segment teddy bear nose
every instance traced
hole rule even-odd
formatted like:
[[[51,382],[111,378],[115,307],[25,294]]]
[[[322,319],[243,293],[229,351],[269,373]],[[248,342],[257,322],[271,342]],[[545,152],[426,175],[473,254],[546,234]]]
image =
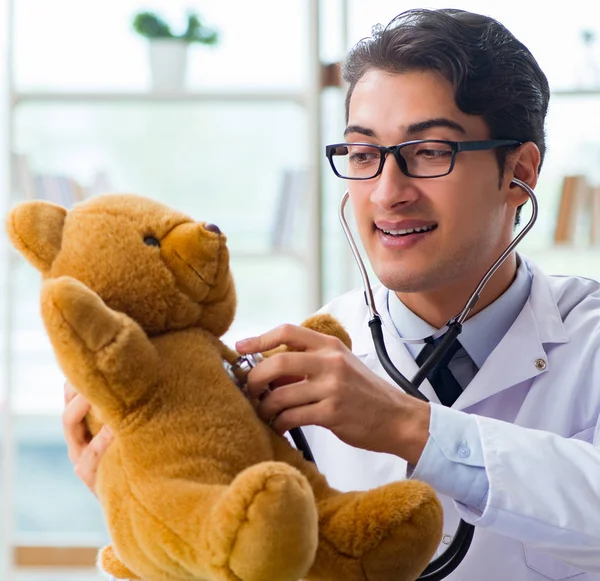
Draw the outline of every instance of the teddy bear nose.
[[[220,235],[221,231],[218,226],[217,226],[214,224],[207,224],[204,226],[206,230]]]

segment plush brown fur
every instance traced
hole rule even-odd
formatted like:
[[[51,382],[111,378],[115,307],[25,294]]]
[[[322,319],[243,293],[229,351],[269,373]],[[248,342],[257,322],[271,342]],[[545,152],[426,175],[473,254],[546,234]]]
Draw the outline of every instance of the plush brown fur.
[[[98,466],[97,491],[113,542],[100,553],[99,566],[116,577],[154,581],[294,581],[303,577],[317,581],[406,581],[415,579],[427,564],[441,537],[442,512],[431,488],[419,482],[398,482],[370,491],[343,494],[329,487],[324,477],[291,446],[256,417],[251,405],[225,373],[223,359],[230,361],[237,355],[218,340],[232,322],[236,303],[224,234],[157,203],[134,195],[106,195],[89,200],[70,211],[43,201],[24,202],[14,209],[6,222],[13,245],[43,274],[42,315],[57,357],[66,377],[93,405],[89,424],[94,434],[104,422],[111,427],[116,437]],[[325,317],[311,320],[309,326],[343,336],[336,322]]]

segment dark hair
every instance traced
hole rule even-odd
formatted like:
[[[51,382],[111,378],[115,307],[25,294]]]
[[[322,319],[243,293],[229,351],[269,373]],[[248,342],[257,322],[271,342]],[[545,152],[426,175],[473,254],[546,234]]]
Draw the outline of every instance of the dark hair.
[[[543,161],[545,150],[544,120],[548,109],[549,93],[548,81],[531,52],[501,24],[490,17],[454,9],[427,10],[417,9],[403,12],[393,19],[385,28],[380,25],[374,27],[371,37],[361,40],[350,50],[342,69],[344,80],[349,83],[346,99],[346,120],[348,120],[350,100],[357,82],[371,69],[400,73],[412,70],[432,70],[438,72],[454,86],[456,104],[464,113],[482,116],[488,125],[492,139],[513,139],[523,142],[532,141],[538,146]],[[498,148],[497,153],[501,176],[504,168],[507,152],[506,148]]]

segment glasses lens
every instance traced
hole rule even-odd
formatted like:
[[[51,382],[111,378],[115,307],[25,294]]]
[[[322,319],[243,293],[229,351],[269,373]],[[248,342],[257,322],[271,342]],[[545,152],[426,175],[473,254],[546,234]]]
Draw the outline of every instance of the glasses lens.
[[[367,179],[375,176],[379,168],[381,156],[379,149],[374,146],[359,144],[348,144],[335,147],[332,151],[331,159],[337,173],[342,177],[350,179]]]
[[[453,150],[451,145],[432,141],[425,141],[407,145],[400,148],[399,153],[401,157],[405,160],[408,173],[412,176],[417,177],[433,177],[447,174],[451,170],[453,155]]]

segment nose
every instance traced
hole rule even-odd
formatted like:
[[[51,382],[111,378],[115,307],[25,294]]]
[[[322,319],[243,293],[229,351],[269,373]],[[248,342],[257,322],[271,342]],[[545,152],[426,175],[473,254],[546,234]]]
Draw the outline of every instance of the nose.
[[[216,234],[221,234],[221,231],[219,227],[214,224],[207,224],[203,227],[207,230]]]
[[[397,160],[393,154],[389,153],[386,157],[385,162],[380,175],[374,179],[373,188],[371,191],[371,201],[383,208],[388,209],[399,204],[404,204],[412,202],[418,198],[418,192],[415,186],[414,179],[407,176],[403,173]]]

